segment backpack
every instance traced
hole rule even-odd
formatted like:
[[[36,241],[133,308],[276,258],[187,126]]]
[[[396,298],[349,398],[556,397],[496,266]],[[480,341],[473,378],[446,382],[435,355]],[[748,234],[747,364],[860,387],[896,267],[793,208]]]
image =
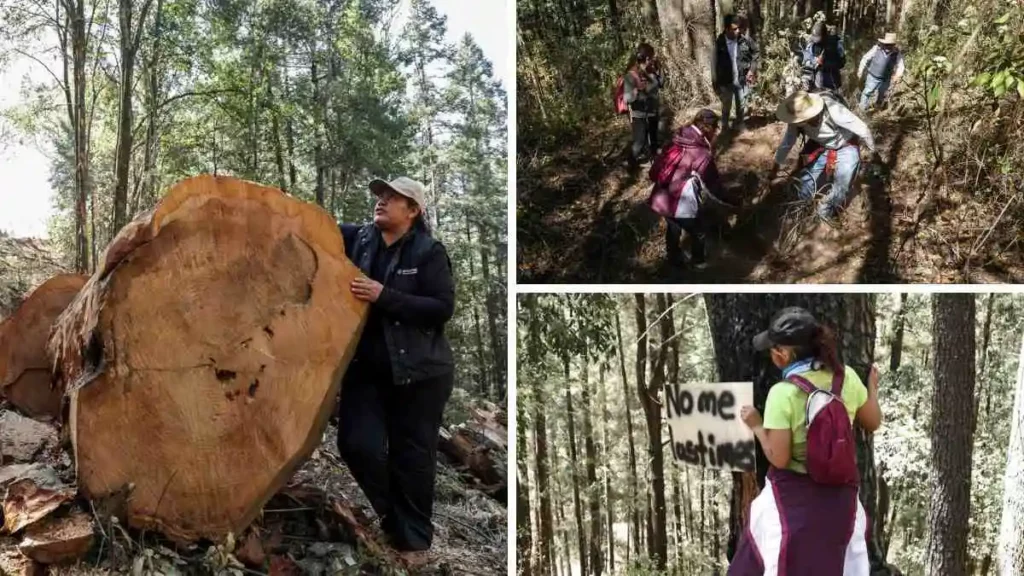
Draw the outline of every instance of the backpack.
[[[617,114],[628,114],[630,111],[628,103],[625,101],[624,90],[624,81],[625,75],[618,77],[613,93],[613,103]],[[628,74],[634,74],[636,80],[639,84],[639,77],[632,72]]]
[[[843,371],[833,375],[831,391],[821,390],[800,375],[792,375],[787,379],[809,395],[806,406],[807,440],[806,468],[811,479],[818,483],[828,485],[856,485],[859,480],[856,457],[856,446],[852,426],[844,404],[841,399],[844,376]]]

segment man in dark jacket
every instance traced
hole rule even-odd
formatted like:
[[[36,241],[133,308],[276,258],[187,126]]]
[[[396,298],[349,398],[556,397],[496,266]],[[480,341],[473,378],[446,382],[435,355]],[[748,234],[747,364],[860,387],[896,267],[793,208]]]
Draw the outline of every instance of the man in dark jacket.
[[[759,49],[746,35],[740,33],[740,18],[731,14],[725,17],[725,29],[716,40],[712,56],[712,72],[713,88],[719,96],[722,106],[722,128],[728,125],[733,103],[736,107],[735,121],[733,127],[740,131],[743,127],[744,110],[750,85],[756,80],[757,65],[759,61]]]
[[[401,176],[389,183],[376,179],[369,186],[377,198],[372,225],[340,225],[347,255],[366,276],[352,281],[351,293],[372,305],[360,342],[343,381],[339,411],[338,448],[343,458],[381,520],[381,527],[410,565],[424,564],[431,541],[437,439],[444,407],[454,386],[454,364],[451,349],[442,329],[454,312],[454,284],[450,262],[444,246],[431,236],[424,217],[425,197],[423,184]]]
[[[840,37],[830,34],[827,26],[824,21],[818,21],[814,26],[808,43],[805,47],[802,55],[803,77],[803,90],[810,92],[830,91],[837,97],[842,84],[841,71],[846,62],[844,48]]]

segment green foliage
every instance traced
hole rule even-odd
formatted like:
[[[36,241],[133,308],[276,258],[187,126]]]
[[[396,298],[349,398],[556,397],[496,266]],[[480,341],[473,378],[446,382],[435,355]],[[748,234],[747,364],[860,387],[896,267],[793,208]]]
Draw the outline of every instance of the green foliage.
[[[979,56],[971,85],[998,98],[1015,94],[1024,100],[1024,43],[1020,40],[1024,32],[1024,6],[1017,2],[1008,2],[1004,9],[1007,11],[986,26],[986,33],[979,38]],[[968,27],[972,19],[968,18],[964,20]]]

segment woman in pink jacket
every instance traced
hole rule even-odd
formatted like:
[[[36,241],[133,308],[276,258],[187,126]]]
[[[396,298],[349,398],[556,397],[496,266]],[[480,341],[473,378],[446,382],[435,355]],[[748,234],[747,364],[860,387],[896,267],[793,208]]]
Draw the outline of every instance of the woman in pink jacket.
[[[716,196],[720,194],[721,180],[713,155],[713,143],[720,129],[718,114],[710,110],[702,109],[691,122],[680,128],[674,136],[671,144],[662,151],[653,163],[649,175],[654,184],[649,202],[650,207],[658,214],[666,218],[667,226],[666,238],[667,254],[671,262],[679,262],[683,259],[680,244],[681,233],[684,229],[691,238],[691,263],[700,270],[706,266],[705,240],[707,224],[702,217],[702,193],[704,189]]]

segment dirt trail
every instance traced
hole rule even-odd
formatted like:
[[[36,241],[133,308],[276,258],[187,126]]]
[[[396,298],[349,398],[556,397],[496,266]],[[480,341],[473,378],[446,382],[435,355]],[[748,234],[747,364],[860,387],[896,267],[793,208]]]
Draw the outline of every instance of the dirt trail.
[[[869,283],[962,281],[948,263],[951,258],[942,248],[940,239],[929,238],[915,224],[927,185],[912,176],[928,173],[919,121],[881,115],[870,121],[888,176],[873,176],[863,168],[848,198],[846,211],[834,226],[816,221],[809,205],[797,203],[796,192],[786,185],[769,186],[766,177],[785,125],[763,115],[749,119],[746,130],[736,136],[725,132],[718,143],[717,162],[727,184],[737,186],[744,199],[744,211],[710,237],[709,267],[699,271],[670,264],[665,257],[665,224],[644,205],[650,189],[645,167],[632,174],[621,159],[629,137],[624,120],[591,131],[573,147],[554,158],[520,158],[517,234],[520,283],[792,283]],[[955,229],[965,234],[974,232],[962,211],[948,216],[957,219]],[[1000,281],[998,269],[987,275],[983,269],[973,282]]]

